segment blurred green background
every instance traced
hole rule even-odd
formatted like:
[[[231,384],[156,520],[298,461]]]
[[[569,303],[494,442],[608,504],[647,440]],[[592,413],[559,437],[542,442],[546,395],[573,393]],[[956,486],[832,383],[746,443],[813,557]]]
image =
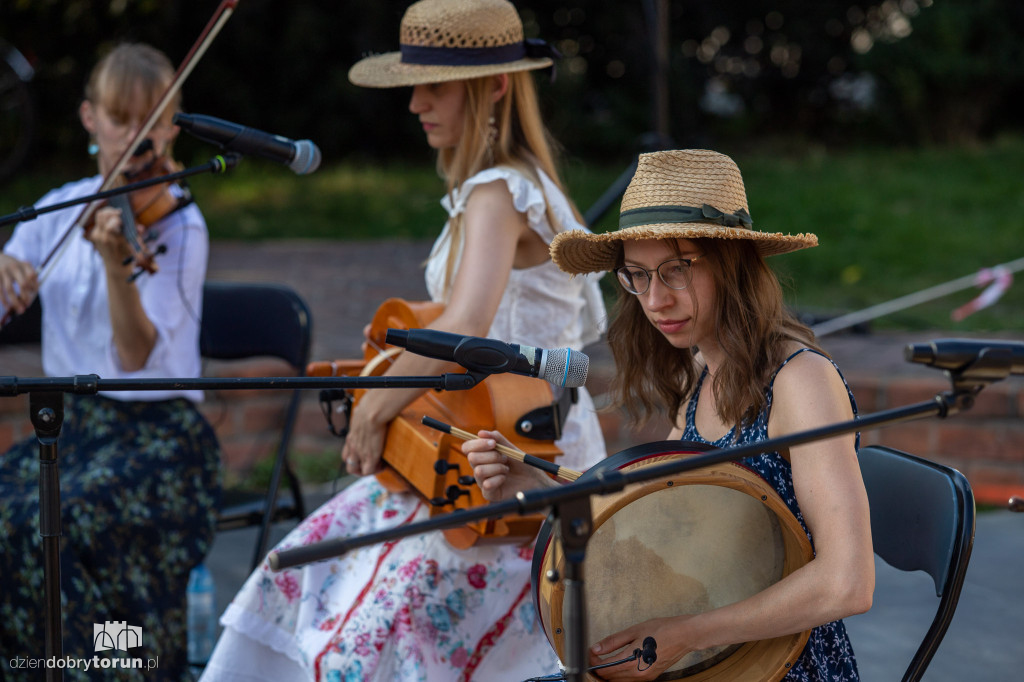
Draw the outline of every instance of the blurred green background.
[[[734,156],[743,171],[755,226],[761,230],[818,233],[822,246],[773,260],[787,282],[792,306],[828,313],[856,310],[1020,258],[1024,196],[1024,120],[1016,103],[1024,97],[1024,3],[1007,0],[893,0],[862,2],[643,0],[517,0],[528,36],[550,39],[563,53],[554,82],[537,77],[550,127],[563,146],[565,173],[576,203],[585,211],[642,151],[667,146],[712,148]],[[199,176],[190,182],[216,239],[367,239],[434,236],[444,219],[438,200],[443,187],[414,117],[407,113],[408,90],[363,90],[347,83],[347,70],[362,54],[396,49],[398,24],[408,1],[240,0],[233,16],[185,84],[185,108],[297,139],[310,138],[323,150],[324,164],[316,174],[300,177],[263,160],[247,159],[225,177]],[[92,172],[76,111],[87,69],[118,40],[150,41],[179,63],[218,4],[212,0],[3,0],[0,4],[0,38],[26,56],[36,72],[29,86],[34,108],[31,153],[0,187],[0,215],[36,200],[46,189]],[[978,294],[972,289],[880,319],[878,326],[980,330],[1024,330],[1024,294],[1018,283],[995,306],[955,324],[948,312]],[[185,163],[203,163],[217,150],[182,135],[176,154]],[[14,144],[19,133],[0,106],[0,154]],[[594,228],[614,228],[617,202]]]

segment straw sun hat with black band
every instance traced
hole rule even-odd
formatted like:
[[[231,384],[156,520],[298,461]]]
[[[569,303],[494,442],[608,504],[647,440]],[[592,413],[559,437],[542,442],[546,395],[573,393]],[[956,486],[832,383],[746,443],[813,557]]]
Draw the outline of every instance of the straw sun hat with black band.
[[[749,239],[755,241],[758,251],[764,256],[786,253],[817,245],[817,237],[811,233],[792,235],[755,231],[749,214],[744,186],[739,169],[729,156],[707,150],[676,150],[640,154],[637,169],[624,194],[621,205],[619,230],[594,235],[578,229],[557,234],[551,245],[552,260],[564,271],[576,274],[613,270],[618,264],[624,240],[683,238]]]
[[[557,52],[542,40],[524,40],[523,26],[514,6],[506,0],[422,0],[408,7],[401,21],[399,51],[366,57],[355,64],[349,71],[349,79],[353,84],[365,87],[389,88],[467,79],[512,72],[545,68],[552,65]]]

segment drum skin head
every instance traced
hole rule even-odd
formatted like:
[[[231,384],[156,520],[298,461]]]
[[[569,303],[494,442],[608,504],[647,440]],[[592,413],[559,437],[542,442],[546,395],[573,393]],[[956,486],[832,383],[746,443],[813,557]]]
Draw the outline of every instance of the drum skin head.
[[[759,592],[810,561],[814,555],[806,532],[773,488],[750,469],[728,461],[633,484],[618,492],[590,497],[594,530],[587,544],[583,571],[588,645],[631,625],[660,617],[699,613],[740,601]],[[663,680],[684,678],[693,682],[736,680],[763,682],[779,681],[796,661],[810,634],[810,630],[773,639],[731,645],[689,653],[656,679]],[[564,663],[566,635],[563,625],[574,621],[567,609],[564,584],[541,576],[564,574],[565,558],[550,518],[538,536],[532,575],[534,599],[545,633]],[[585,472],[581,480],[607,470],[628,471],[693,456],[711,448],[703,444],[678,441],[663,441],[636,446],[612,456]]]
[[[636,499],[609,518],[591,535],[584,564],[590,642],[597,641],[637,622],[676,615],[700,613],[746,599],[782,578],[784,558],[783,545],[777,518],[759,500],[736,490],[712,485],[687,485],[665,488]],[[671,670],[685,669],[715,658],[727,647],[694,652],[681,659]]]

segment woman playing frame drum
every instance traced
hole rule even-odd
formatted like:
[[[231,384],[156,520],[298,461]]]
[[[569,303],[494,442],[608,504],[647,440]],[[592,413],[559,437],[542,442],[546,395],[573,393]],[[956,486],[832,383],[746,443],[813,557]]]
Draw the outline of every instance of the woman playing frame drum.
[[[552,242],[552,258],[564,271],[575,274],[613,270],[622,288],[608,337],[618,369],[614,386],[620,406],[642,419],[661,409],[675,419],[669,438],[722,447],[750,443],[848,420],[855,415],[854,399],[836,365],[816,346],[812,333],[784,309],[780,285],[764,258],[817,245],[813,234],[788,235],[754,230],[739,169],[729,157],[702,149],[643,154],[622,202],[619,229],[606,234],[562,234]],[[858,436],[845,435],[743,459],[740,464],[769,482],[805,529],[814,549],[814,558],[768,587],[742,600],[707,611],[643,621],[590,644],[591,665],[622,658],[652,635],[657,643],[657,661],[648,669],[631,662],[599,671],[608,680],[653,679],[690,652],[811,630],[809,640],[784,680],[857,680],[859,673],[841,618],[868,610],[875,584],[867,498],[857,462]],[[504,439],[497,432],[480,432],[480,438],[462,444],[487,499],[502,500],[520,490],[555,484],[545,474],[511,461],[493,447]]]

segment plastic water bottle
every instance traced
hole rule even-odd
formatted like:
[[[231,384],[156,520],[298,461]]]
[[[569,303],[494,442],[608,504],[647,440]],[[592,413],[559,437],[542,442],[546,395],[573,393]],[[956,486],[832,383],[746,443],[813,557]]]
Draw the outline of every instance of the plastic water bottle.
[[[215,589],[212,575],[204,564],[200,564],[191,571],[187,589],[188,659],[190,663],[206,663],[212,652],[216,638],[217,624]]]

